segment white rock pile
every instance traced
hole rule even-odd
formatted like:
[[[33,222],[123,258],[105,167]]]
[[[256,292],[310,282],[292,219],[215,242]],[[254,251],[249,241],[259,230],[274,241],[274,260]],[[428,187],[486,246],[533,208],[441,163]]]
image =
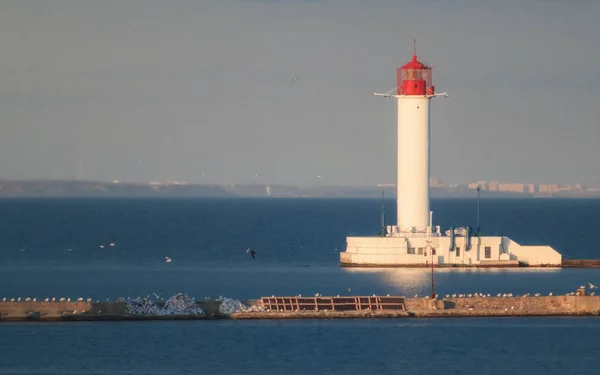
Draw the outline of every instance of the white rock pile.
[[[158,306],[151,300],[145,297],[144,298],[140,297],[133,299],[123,300],[126,304],[126,313],[134,315],[201,315],[205,313],[196,303],[196,302],[183,293],[179,293],[168,299],[162,308]]]
[[[139,298],[131,299],[126,301],[126,310],[128,314],[141,315],[156,315],[160,314],[161,310],[158,306],[154,304],[154,302],[147,298],[137,297]]]
[[[161,312],[165,315],[200,315],[205,313],[196,303],[196,302],[183,293],[179,293],[171,297],[167,300]]]
[[[226,315],[234,313],[245,312],[262,312],[267,310],[262,306],[258,306],[254,305],[250,306],[247,306],[240,301],[239,300],[225,297],[220,297],[216,300],[221,302],[219,308],[219,312]]]

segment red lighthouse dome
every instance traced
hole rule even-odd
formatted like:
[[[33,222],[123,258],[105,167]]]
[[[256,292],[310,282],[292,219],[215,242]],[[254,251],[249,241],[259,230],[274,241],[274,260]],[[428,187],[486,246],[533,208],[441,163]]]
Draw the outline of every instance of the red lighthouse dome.
[[[419,61],[416,55],[416,50],[412,56],[412,60],[403,66],[397,69],[397,95],[415,95],[419,96],[432,95],[434,94],[434,88],[431,83],[432,70],[431,67],[425,65]]]

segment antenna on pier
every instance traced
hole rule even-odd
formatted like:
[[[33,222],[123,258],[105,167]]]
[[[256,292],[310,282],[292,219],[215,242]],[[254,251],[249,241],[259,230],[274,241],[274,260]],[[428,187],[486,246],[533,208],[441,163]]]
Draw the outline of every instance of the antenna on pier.
[[[382,190],[381,199],[381,227],[380,236],[383,237],[385,236],[385,215],[384,196],[384,190]]]
[[[476,236],[480,236],[480,187],[478,183],[477,188],[477,225]]]

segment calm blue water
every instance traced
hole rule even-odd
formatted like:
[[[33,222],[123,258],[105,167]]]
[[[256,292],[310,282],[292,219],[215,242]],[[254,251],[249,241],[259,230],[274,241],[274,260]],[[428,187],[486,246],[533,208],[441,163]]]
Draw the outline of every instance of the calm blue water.
[[[0,200],[0,297],[90,297],[95,300],[160,293],[166,296],[181,291],[197,298],[226,296],[243,299],[266,295],[361,294],[426,294],[431,286],[429,269],[386,269],[372,270],[340,269],[337,263],[347,235],[371,235],[378,231],[380,207],[378,200],[258,199],[84,200],[52,199],[48,200]],[[500,373],[594,373],[599,364],[600,318],[549,319],[469,319],[362,321],[204,322],[82,323],[70,324],[0,324],[0,373],[91,373],[178,374],[211,372],[215,374],[262,374],[443,372],[461,374]],[[481,224],[486,233],[507,235],[524,244],[550,244],[569,258],[600,258],[600,246],[594,238],[600,223],[600,200],[482,200]],[[600,283],[600,270],[521,269],[515,270],[435,270],[436,286],[439,293],[503,292],[522,293],[566,293],[587,282]],[[475,202],[471,200],[433,200],[434,222],[442,226],[475,225]],[[385,201],[389,218],[395,217],[394,201]],[[257,250],[257,259],[252,260],[246,252],[247,247]],[[165,255],[174,260],[166,264]]]

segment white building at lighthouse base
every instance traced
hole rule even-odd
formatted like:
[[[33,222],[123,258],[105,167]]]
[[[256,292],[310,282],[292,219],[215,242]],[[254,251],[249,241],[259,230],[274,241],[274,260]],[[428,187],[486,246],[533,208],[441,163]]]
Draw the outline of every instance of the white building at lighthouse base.
[[[562,263],[562,255],[549,246],[523,246],[507,237],[501,236],[483,236],[471,235],[467,232],[450,234],[449,232],[441,233],[438,226],[436,232],[426,233],[399,233],[396,226],[387,226],[385,236],[361,237],[347,237],[347,246],[346,251],[340,253],[340,263],[342,267],[431,267],[432,263],[434,267],[560,267]]]

